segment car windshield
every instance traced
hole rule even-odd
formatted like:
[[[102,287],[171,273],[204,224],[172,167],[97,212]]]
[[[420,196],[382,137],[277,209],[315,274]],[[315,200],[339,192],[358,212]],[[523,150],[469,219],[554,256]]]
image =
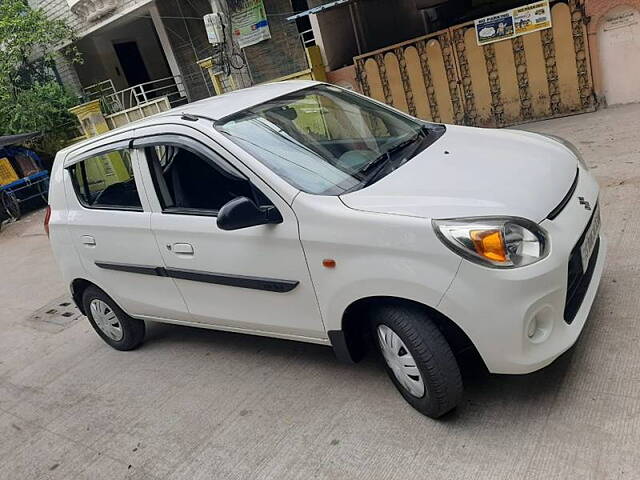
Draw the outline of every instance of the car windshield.
[[[425,124],[399,114],[372,101],[342,89],[327,85],[319,85],[288,94],[230,116],[215,124],[218,129],[289,183],[304,192],[323,195],[337,195],[362,188],[381,178],[419,152],[428,134]]]

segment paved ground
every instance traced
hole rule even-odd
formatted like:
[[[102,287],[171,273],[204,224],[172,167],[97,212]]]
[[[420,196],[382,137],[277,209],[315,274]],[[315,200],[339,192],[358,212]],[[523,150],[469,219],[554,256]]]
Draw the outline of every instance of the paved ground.
[[[640,327],[637,322],[640,310],[640,245],[634,242],[640,237],[640,105],[529,125],[527,129],[563,135],[580,146],[604,189],[601,197],[605,230],[610,239],[610,255],[600,291],[585,331],[575,348],[550,367],[528,377],[480,376],[467,379],[465,403],[452,415],[439,423],[417,414],[398,395],[374,359],[352,367],[338,364],[329,348],[275,340],[162,325],[151,326],[144,346],[135,352],[119,353],[102,343],[84,318],[56,323],[29,320],[31,313],[65,293],[41,228],[42,211],[0,231],[0,479],[60,478],[255,479],[427,478],[434,479],[640,478]]]

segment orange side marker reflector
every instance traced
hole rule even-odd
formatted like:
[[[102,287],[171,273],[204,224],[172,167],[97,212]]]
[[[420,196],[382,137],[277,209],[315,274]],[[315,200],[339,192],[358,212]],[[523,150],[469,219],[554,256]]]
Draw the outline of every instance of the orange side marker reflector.
[[[478,231],[471,231],[470,236],[474,244],[474,246],[478,254],[490,260],[498,262],[507,262],[507,256],[502,234],[500,230],[480,230]]]
[[[322,261],[322,265],[327,268],[335,268],[336,266],[336,261],[333,259],[325,259]]]

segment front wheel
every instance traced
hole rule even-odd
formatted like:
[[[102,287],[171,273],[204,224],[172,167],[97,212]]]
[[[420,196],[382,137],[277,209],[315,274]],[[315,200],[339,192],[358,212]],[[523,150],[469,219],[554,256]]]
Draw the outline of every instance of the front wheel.
[[[86,289],[83,295],[83,306],[91,324],[100,337],[108,344],[115,349],[124,351],[134,349],[142,343],[145,335],[145,326],[144,321],[132,318],[119,308],[117,304],[105,293],[96,287],[91,286]]]
[[[463,389],[460,371],[454,355],[448,343],[436,325],[423,310],[409,306],[388,305],[377,308],[373,314],[373,333],[380,352],[384,360],[387,372],[396,387],[408,403],[423,414],[433,418],[440,417],[456,407],[461,400]]]

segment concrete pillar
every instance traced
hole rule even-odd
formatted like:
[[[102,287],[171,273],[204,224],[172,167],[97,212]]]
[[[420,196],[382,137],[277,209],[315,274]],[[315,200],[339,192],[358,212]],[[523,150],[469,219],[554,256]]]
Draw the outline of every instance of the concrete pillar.
[[[178,64],[171,46],[165,27],[158,10],[157,6],[154,4],[149,7],[149,12],[155,29],[171,72],[174,77],[180,77],[180,81],[176,81],[176,84],[181,96],[187,96],[187,93],[185,89]]]
[[[206,73],[210,78],[214,88],[216,96],[221,94],[225,93],[225,89],[219,76],[214,71],[214,66],[212,56],[207,58],[199,61],[197,63]],[[231,81],[233,86],[232,90],[236,90],[235,85],[233,85],[233,78],[228,79]]]
[[[314,80],[325,82],[327,81],[326,71],[325,66],[321,52],[321,49],[317,46],[312,46],[305,49],[308,63],[311,70],[311,75]]]

